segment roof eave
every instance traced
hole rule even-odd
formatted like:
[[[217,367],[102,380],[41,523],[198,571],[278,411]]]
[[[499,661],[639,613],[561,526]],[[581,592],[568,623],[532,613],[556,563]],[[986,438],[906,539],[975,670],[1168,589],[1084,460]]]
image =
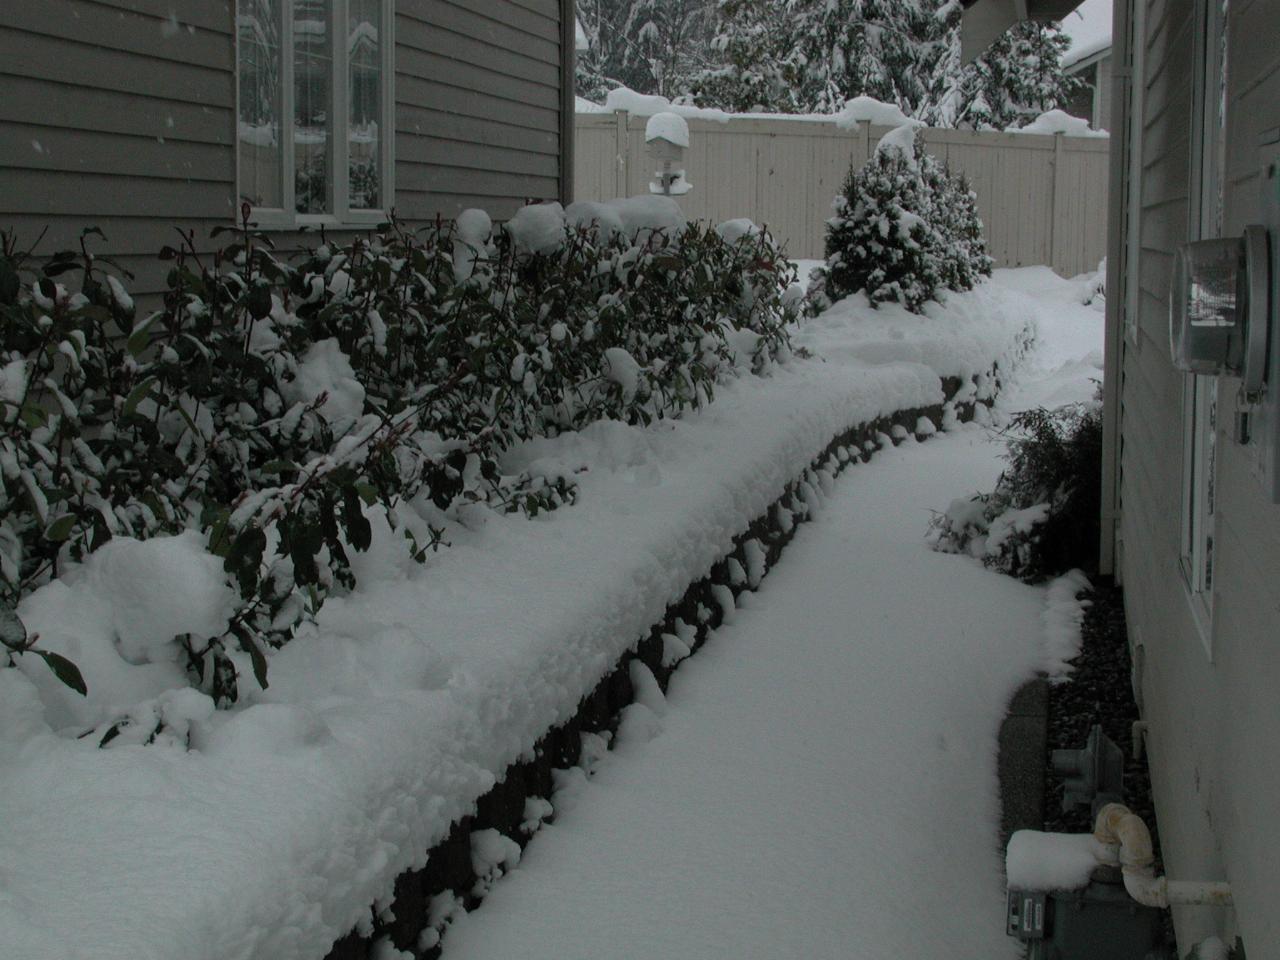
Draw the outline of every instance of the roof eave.
[[[969,63],[988,49],[992,43],[1010,27],[1023,20],[1060,21],[1079,6],[1082,0],[964,0],[961,33],[961,48],[962,62]]]

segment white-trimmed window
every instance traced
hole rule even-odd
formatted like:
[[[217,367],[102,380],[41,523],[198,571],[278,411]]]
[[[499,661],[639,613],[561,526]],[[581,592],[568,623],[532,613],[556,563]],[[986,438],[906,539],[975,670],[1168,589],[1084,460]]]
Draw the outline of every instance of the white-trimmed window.
[[[394,125],[393,0],[237,0],[237,179],[240,199],[253,207],[253,219],[265,227],[293,228],[310,225],[368,226],[383,221],[393,204],[393,143]]]
[[[1213,599],[1216,448],[1218,429],[1218,377],[1188,374],[1184,380],[1183,427],[1183,496],[1181,553],[1182,570],[1207,649],[1210,645]],[[1193,132],[1192,170],[1191,239],[1220,237],[1223,231],[1227,73],[1226,31],[1228,0],[1198,0],[1195,13],[1197,18]]]

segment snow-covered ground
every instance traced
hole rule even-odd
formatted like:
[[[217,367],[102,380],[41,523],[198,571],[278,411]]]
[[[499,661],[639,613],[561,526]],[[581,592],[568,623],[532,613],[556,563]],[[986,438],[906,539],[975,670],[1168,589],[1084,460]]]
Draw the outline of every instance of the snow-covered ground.
[[[867,958],[1015,957],[1017,944],[1004,935],[1002,857],[997,845],[996,737],[1006,703],[1017,686],[1037,670],[1057,670],[1064,655],[1062,590],[1029,587],[960,556],[932,553],[923,542],[930,511],[971,490],[992,488],[1000,469],[1000,445],[975,425],[920,444],[909,442],[846,474],[813,524],[803,527],[780,566],[673,680],[667,697],[629,708],[616,751],[554,798],[558,818],[533,840],[516,870],[496,886],[479,911],[458,918],[445,939],[445,960],[636,958]],[[1103,314],[1080,303],[1089,285],[1032,268],[998,272],[994,282],[1032,294],[1043,307],[1040,344],[1025,367],[1011,401],[1016,407],[1088,399],[1100,370]]]
[[[312,960],[389,898],[397,874],[422,865],[426,852],[548,727],[567,718],[628,646],[641,636],[839,431],[894,410],[940,403],[939,375],[976,375],[998,359],[1008,370],[1025,324],[1041,312],[1019,286],[1053,308],[1040,322],[1053,343],[1059,310],[1075,287],[1023,271],[930,307],[926,318],[849,300],[795,337],[816,358],[785,364],[767,378],[745,377],[718,390],[715,404],[695,415],[641,429],[611,422],[516,450],[509,468],[539,464],[579,482],[579,502],[533,522],[478,509],[451,517],[448,548],[419,568],[383,533],[358,561],[362,589],[326,604],[318,629],[272,656],[269,689],[249,692],[233,711],[214,712],[184,685],[180,663],[141,659],[132,643],[160,629],[142,612],[154,610],[170,633],[207,616],[217,597],[191,604],[194,588],[216,586],[218,571],[201,568],[196,551],[156,541],[101,555],[26,601],[20,612],[44,647],[76,658],[90,687],[85,700],[65,689],[38,663],[0,672],[0,942],[0,956],[32,959]],[[978,582],[999,582],[961,559],[923,554],[919,544],[929,509],[995,477],[992,450],[978,430],[891,454],[845,482],[829,515],[846,519],[844,500],[877,475],[916,497],[893,509],[913,520],[891,530],[872,515],[882,508],[857,500],[867,533],[837,523],[850,537],[843,559],[916,556]],[[856,613],[868,625],[897,615],[904,663],[917,662],[916,608],[940,612],[920,581],[896,583]],[[168,730],[149,746],[122,736],[109,750],[76,736],[127,713]],[[1074,327],[1063,326],[1061,355],[1043,372],[1068,392]],[[835,755],[815,742],[814,766],[829,760],[836,784],[853,787]],[[802,569],[805,550],[824,550],[815,527],[795,549]],[[995,674],[1011,683],[1035,660],[1029,655]],[[765,701],[783,717],[809,707],[771,696]],[[530,848],[529,872],[555,847],[550,839]],[[572,842],[576,822],[567,811],[555,829]],[[677,823],[687,811],[667,805],[663,815]],[[838,838],[844,825],[833,820],[821,836]],[[674,694],[706,672],[696,665]],[[701,659],[714,664],[720,640]],[[896,727],[885,713],[874,727]],[[997,701],[1005,686],[989,681]]]

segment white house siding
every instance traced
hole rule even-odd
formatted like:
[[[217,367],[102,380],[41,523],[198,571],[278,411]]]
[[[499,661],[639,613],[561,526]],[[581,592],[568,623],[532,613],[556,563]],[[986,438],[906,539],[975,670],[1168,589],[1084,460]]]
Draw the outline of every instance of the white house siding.
[[[1280,917],[1273,902],[1280,889],[1280,828],[1276,821],[1280,785],[1280,509],[1265,500],[1229,430],[1237,382],[1224,378],[1219,389],[1213,618],[1205,637],[1197,625],[1179,567],[1183,433],[1182,378],[1170,364],[1168,342],[1168,290],[1173,253],[1189,236],[1192,195],[1193,3],[1189,0],[1129,0],[1146,4],[1140,239],[1138,343],[1124,345],[1121,389],[1120,572],[1124,580],[1132,643],[1142,646],[1142,688],[1156,804],[1168,875],[1176,879],[1229,879],[1236,899],[1235,913],[1202,906],[1175,910],[1175,924],[1183,949],[1207,935],[1242,936],[1249,956],[1280,956]],[[1280,0],[1230,0],[1226,234],[1237,234],[1255,218],[1257,183],[1254,167],[1259,132],[1280,125],[1280,66],[1275,39],[1280,28]]]
[[[0,37],[0,229],[13,229],[28,244],[47,228],[38,253],[73,247],[83,226],[99,226],[110,242],[93,246],[138,274],[135,292],[161,291],[164,272],[153,256],[161,246],[176,242],[175,225],[194,230],[201,249],[210,248],[209,229],[232,222],[236,209],[234,0],[18,0],[3,4]],[[560,165],[563,117],[571,117],[572,90],[566,87],[564,0],[396,0],[396,211],[409,222],[451,216],[469,205],[483,206],[501,218],[529,199],[568,197],[570,176]],[[285,248],[297,243],[296,235],[278,237]]]

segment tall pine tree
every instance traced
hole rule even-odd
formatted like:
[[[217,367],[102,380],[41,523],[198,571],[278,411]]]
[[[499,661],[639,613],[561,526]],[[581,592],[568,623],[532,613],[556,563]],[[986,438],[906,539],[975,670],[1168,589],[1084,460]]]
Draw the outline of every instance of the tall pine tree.
[[[580,96],[601,101],[613,87],[624,86],[642,93],[675,96],[687,90],[693,75],[711,66],[711,43],[716,25],[714,0],[577,0],[577,12],[588,41],[588,49],[578,53],[577,91]]]
[[[1039,114],[1069,96],[1077,83],[1062,72],[1060,58],[1068,43],[1055,25],[1025,23],[1010,31],[978,61],[962,68],[960,61],[960,4],[954,0],[718,0],[719,30],[713,45],[722,62],[694,76],[688,90],[697,104],[739,111],[761,109],[773,112],[830,112],[860,94],[897,105],[904,113],[935,126],[1005,126]]]

